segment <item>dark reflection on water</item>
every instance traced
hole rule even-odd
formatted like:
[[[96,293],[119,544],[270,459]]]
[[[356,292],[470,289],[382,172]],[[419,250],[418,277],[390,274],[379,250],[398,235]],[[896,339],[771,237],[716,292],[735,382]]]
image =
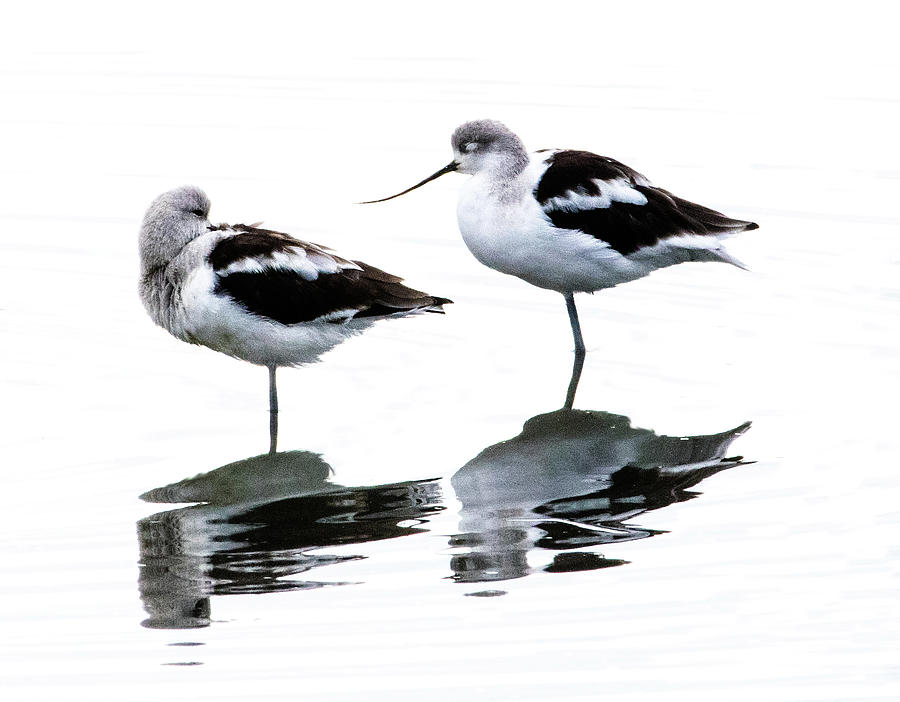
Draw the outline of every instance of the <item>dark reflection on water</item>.
[[[458,582],[490,582],[523,577],[533,572],[527,557],[536,549],[559,552],[541,571],[552,573],[596,570],[628,563],[593,551],[601,545],[643,538],[661,533],[625,522],[643,513],[697,496],[690,490],[708,476],[745,463],[741,457],[726,457],[729,446],[750,424],[708,436],[671,437],[632,427],[629,418],[604,412],[564,409],[528,419],[520,435],[485,449],[453,475],[450,481],[461,504],[460,531],[449,543],[459,551],[451,557],[452,578]],[[438,478],[366,487],[346,487],[330,482],[331,470],[319,455],[303,450],[252,457],[141,495],[147,502],[204,503],[154,514],[137,522],[140,550],[139,592],[149,617],[143,623],[146,627],[182,629],[209,626],[211,619],[210,596],[310,589],[349,583],[308,579],[305,575],[316,568],[366,557],[320,553],[323,548],[388,539],[424,532],[429,517],[444,509]],[[486,590],[472,595],[489,596],[506,594],[501,590]]]
[[[308,589],[347,583],[292,579],[317,567],[363,558],[360,554],[336,556],[316,552],[320,548],[388,539],[422,532],[421,521],[443,508],[437,479],[352,488],[329,482],[330,468],[317,454],[295,451],[260,456],[233,463],[203,475],[145,493],[141,498],[158,502],[202,501],[206,503],[151,515],[138,522],[140,561],[139,591],[148,617],[142,625],[153,628],[196,628],[210,625],[210,596]]]
[[[741,457],[725,458],[730,443],[749,428],[749,423],[721,433],[705,436],[671,437],[632,427],[629,418],[604,412],[565,409],[529,418],[518,436],[487,448],[453,475],[450,482],[462,505],[460,525],[462,531],[451,539],[451,545],[467,551],[451,558],[452,578],[459,582],[488,582],[522,577],[532,572],[527,554],[535,548],[560,551],[543,570],[551,573],[594,570],[628,563],[589,551],[573,550],[648,537],[661,532],[622,523],[644,512],[696,497],[698,493],[689,491],[706,477],[744,463]]]

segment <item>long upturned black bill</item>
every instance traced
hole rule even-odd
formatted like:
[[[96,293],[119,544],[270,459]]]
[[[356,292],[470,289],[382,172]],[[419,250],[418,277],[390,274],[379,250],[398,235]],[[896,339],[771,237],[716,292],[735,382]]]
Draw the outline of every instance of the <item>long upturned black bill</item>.
[[[376,200],[357,203],[358,204],[372,204],[387,201],[408,193],[445,174],[455,171],[459,168],[459,163],[453,161],[444,167],[415,185],[401,192],[391,196]]]

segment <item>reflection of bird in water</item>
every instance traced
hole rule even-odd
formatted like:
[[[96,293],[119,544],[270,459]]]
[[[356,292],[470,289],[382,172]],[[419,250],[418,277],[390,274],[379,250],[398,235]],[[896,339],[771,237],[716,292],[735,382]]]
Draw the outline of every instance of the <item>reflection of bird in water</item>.
[[[276,447],[278,409],[275,376],[277,367],[300,365],[316,361],[322,354],[371,325],[374,320],[423,312],[440,312],[447,299],[427,295],[403,285],[400,278],[361,262],[341,258],[323,246],[297,240],[287,234],[245,225],[212,225],[208,220],[210,201],[200,188],[185,186],[160,195],[147,209],[140,232],[141,298],[153,321],[178,338],[269,368],[270,401],[270,452]]]
[[[468,551],[453,557],[451,567],[458,582],[494,581],[526,576],[531,570],[526,557],[535,548],[562,551],[544,571],[551,572],[589,570],[626,563],[589,551],[573,550],[652,536],[658,532],[623,523],[644,512],[697,496],[688,490],[710,475],[744,463],[741,457],[725,458],[730,444],[750,427],[749,422],[720,434],[684,437],[660,436],[651,431],[632,427],[629,418],[604,412],[564,409],[528,419],[520,435],[487,448],[453,475],[450,481],[461,504],[460,532],[450,543]]]
[[[138,521],[140,561],[139,591],[149,618],[143,622],[147,627],[180,629],[209,626],[211,595],[255,593],[316,588],[341,583],[293,579],[315,568],[363,558],[357,555],[330,555],[317,552],[320,548],[394,538],[422,532],[421,522],[442,508],[438,480],[413,481],[368,487],[349,488],[329,482],[330,468],[316,453],[296,451],[264,455],[232,463],[217,470],[145,493],[141,498],[154,502],[206,502],[153,515]]]

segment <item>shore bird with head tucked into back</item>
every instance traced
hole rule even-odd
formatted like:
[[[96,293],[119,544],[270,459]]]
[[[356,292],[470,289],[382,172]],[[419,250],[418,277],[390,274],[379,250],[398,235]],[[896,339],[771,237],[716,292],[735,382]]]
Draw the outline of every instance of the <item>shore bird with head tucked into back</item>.
[[[439,312],[451,300],[428,295],[401,284],[402,279],[363,262],[342,258],[323,246],[295,239],[288,234],[246,225],[211,224],[209,220],[210,201],[201,189],[186,185],[158,196],[146,212],[140,232],[140,297],[153,321],[184,342],[198,344],[269,369],[270,450],[274,452],[277,438],[277,395],[275,378],[277,367],[302,365],[316,361],[322,354],[371,325],[375,320],[424,312]]]
[[[574,300],[574,292],[592,292],[641,278],[660,268],[688,261],[720,261],[743,267],[721,244],[722,237],[757,228],[756,223],[730,218],[714,210],[683,199],[651,184],[643,175],[616,160],[585,151],[569,150],[542,150],[529,155],[519,137],[500,122],[479,119],[459,126],[450,138],[454,160],[418,184],[396,195],[367,203],[382,202],[407,193],[447,173],[455,171],[473,176],[461,190],[457,212],[459,228],[469,250],[483,265],[520,278],[533,285],[561,293],[565,298],[577,351],[583,355],[584,345]]]

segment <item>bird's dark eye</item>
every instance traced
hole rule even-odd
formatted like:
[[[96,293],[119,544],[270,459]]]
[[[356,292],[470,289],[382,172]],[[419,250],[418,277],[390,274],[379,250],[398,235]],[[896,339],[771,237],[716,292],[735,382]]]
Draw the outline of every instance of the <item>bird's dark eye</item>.
[[[200,209],[194,209],[190,211],[192,212],[191,213],[199,217],[205,217],[204,212]]]
[[[464,150],[467,152],[472,152],[478,149],[480,147],[479,146],[478,142],[470,142],[465,145]]]

